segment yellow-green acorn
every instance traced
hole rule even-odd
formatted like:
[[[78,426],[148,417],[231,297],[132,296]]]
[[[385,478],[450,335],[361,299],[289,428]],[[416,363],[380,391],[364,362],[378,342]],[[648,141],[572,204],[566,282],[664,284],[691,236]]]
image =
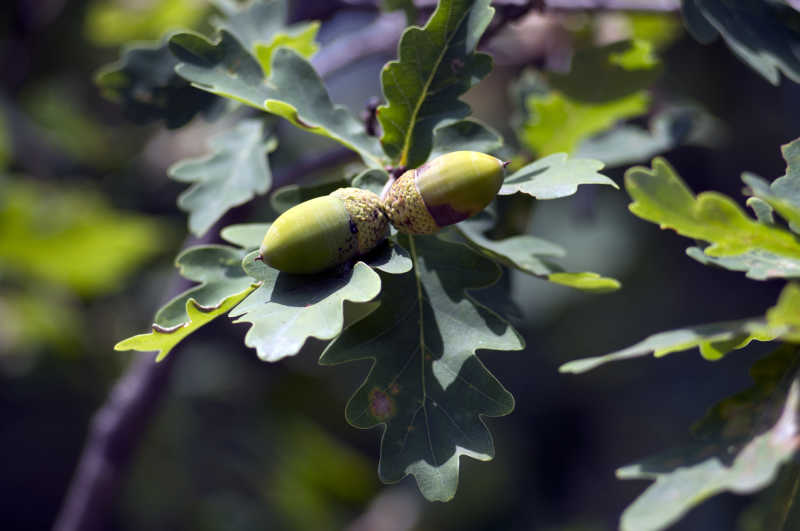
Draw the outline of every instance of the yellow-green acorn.
[[[436,232],[444,227],[464,220],[483,210],[493,199],[503,183],[505,163],[494,157],[475,151],[458,151],[436,157],[416,169],[407,171],[392,184],[384,199],[384,211],[398,231],[413,234],[428,234]]]
[[[380,198],[372,192],[355,188],[341,188],[328,195],[308,200],[289,209],[276,219],[267,232],[259,251],[259,258],[272,267],[284,272],[296,274],[309,274],[318,273],[345,262],[354,257],[368,253],[387,237],[389,232],[388,221],[382,210]]]

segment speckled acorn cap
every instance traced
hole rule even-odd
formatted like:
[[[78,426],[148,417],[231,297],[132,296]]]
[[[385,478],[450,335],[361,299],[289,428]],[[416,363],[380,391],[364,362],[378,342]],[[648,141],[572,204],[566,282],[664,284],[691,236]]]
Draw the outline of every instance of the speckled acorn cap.
[[[459,151],[443,155],[429,161],[416,169],[407,171],[393,183],[384,200],[384,209],[390,221],[399,231],[412,234],[428,234],[436,232],[444,227],[464,220],[483,210],[493,199],[503,183],[505,162],[484,153],[469,151]]]
[[[283,272],[297,274],[314,274],[343,263],[354,257],[368,252],[389,235],[388,221],[381,209],[380,199],[374,193],[354,188],[342,188],[327,195],[306,201],[291,208],[278,217],[268,230],[259,251],[260,258],[267,264]]]
[[[375,193],[361,189],[348,187],[335,190],[329,195],[342,201],[353,223],[355,223],[358,246],[358,254],[366,254],[374,248],[389,235],[389,221],[384,213],[381,200]]]

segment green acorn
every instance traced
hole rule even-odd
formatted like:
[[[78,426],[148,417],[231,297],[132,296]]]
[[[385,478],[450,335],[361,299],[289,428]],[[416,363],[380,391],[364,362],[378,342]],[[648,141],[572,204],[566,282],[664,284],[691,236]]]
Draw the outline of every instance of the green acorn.
[[[436,157],[416,169],[407,171],[392,184],[384,199],[384,211],[398,231],[411,234],[433,234],[444,227],[464,220],[483,210],[493,199],[503,183],[505,162],[489,155],[472,151],[458,151]]]
[[[267,232],[259,251],[258,259],[283,272],[297,274],[309,274],[318,273],[345,262],[354,257],[368,253],[387,237],[389,232],[388,221],[382,210],[380,198],[372,192],[355,188],[341,188],[328,195],[308,200],[289,209],[276,219]]]

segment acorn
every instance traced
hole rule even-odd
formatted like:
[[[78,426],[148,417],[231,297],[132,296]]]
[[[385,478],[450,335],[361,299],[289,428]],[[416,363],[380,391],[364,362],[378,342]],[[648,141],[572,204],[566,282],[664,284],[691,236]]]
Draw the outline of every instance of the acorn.
[[[268,230],[259,251],[258,259],[283,272],[295,274],[311,274],[321,272],[371,251],[389,235],[388,220],[382,211],[380,198],[370,191],[354,188],[340,188],[326,196],[318,197],[299,204],[291,208],[278,217]]]
[[[506,163],[492,156],[472,151],[458,151],[439,156],[412,170],[405,172],[391,186],[383,200],[386,215],[398,231],[410,234],[432,234],[447,226],[464,220],[483,210],[497,194],[503,182]]]

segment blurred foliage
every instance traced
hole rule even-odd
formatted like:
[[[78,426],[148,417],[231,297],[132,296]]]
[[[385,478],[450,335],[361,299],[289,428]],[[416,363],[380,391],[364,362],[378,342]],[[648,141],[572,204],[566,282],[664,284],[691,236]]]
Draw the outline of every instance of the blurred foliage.
[[[110,149],[108,143],[113,134],[111,129],[97,120],[91,113],[77,105],[69,95],[69,89],[55,80],[48,81],[25,92],[23,99],[23,106],[33,121],[42,128],[44,139],[50,142],[76,161],[99,168],[112,167],[118,163],[116,149]]]
[[[0,172],[6,168],[13,156],[13,148],[7,124],[3,110],[0,107]]]
[[[195,28],[203,18],[208,9],[208,3],[204,0],[92,0],[87,9],[85,23],[85,36],[94,44],[101,46],[116,46],[130,42],[159,39],[168,31],[178,27]]]
[[[119,211],[110,206],[104,197],[86,185],[62,186],[5,176],[0,182],[3,192],[0,198],[0,257],[3,276],[19,277],[31,282],[49,282],[67,288],[82,296],[92,296],[122,289],[122,281],[153,256],[174,242],[174,236],[168,226],[150,217]]]

